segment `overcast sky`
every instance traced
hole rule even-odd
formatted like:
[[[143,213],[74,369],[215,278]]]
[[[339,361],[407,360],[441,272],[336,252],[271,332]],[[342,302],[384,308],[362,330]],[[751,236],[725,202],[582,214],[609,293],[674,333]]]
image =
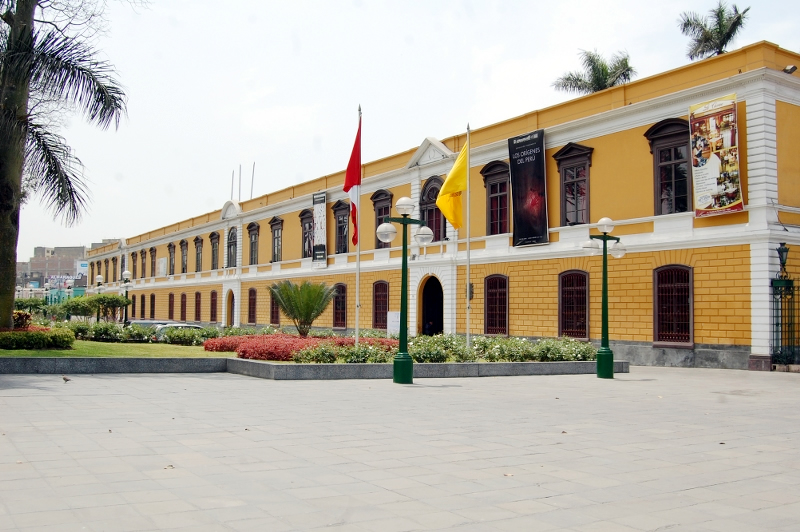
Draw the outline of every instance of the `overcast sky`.
[[[362,158],[365,162],[416,147],[429,135],[439,139],[463,132],[467,123],[478,128],[572,98],[553,89],[551,83],[564,72],[580,69],[578,51],[593,48],[607,56],[627,50],[640,78],[685,65],[688,41],[677,28],[678,14],[691,9],[705,14],[717,1],[497,1],[395,0],[266,1],[153,0],[147,9],[111,2],[107,13],[108,31],[96,42],[103,58],[114,64],[128,97],[128,112],[118,130],[101,131],[72,117],[62,132],[84,165],[92,199],[81,223],[66,229],[35,198],[22,209],[18,260],[28,260],[35,246],[88,246],[105,238],[126,238],[220,208],[231,195],[231,171],[242,172],[242,199],[250,199],[252,167],[255,162],[254,197],[346,168],[356,130],[358,104],[363,107]],[[767,39],[789,50],[800,51],[800,35],[793,1],[753,1],[746,26],[730,49]]]

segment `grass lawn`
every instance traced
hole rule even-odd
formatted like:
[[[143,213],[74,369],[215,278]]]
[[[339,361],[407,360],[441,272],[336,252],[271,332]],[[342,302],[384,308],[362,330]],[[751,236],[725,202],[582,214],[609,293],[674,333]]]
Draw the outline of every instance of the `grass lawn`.
[[[185,346],[157,343],[107,343],[76,340],[72,349],[30,350],[0,350],[0,357],[110,357],[119,358],[123,357],[140,358],[212,358],[235,357],[235,352],[206,352],[202,346]]]

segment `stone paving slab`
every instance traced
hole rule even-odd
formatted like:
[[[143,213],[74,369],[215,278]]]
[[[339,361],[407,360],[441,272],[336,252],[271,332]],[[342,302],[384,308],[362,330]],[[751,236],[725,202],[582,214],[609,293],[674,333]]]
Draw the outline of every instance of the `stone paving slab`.
[[[65,384],[58,375],[0,375],[0,530],[303,530],[376,531],[436,530],[647,531],[797,530],[800,513],[800,375],[703,369],[637,367],[608,381],[589,375],[424,379],[413,385],[397,385],[388,380],[287,381],[254,379],[232,374],[133,374],[75,375]]]

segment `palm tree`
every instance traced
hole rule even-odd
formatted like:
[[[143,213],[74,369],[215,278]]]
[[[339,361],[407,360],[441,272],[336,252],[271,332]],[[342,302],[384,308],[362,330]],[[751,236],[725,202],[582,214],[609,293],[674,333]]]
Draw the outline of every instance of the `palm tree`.
[[[580,56],[584,68],[583,72],[569,72],[555,81],[553,85],[556,89],[568,92],[576,92],[582,94],[588,94],[600,91],[630,81],[637,71],[630,65],[627,52],[620,52],[612,57],[609,63],[596,51],[587,51],[581,50]]]
[[[67,8],[81,9],[81,0],[62,2],[56,6],[50,0],[0,0],[0,141],[0,327],[13,327],[13,304],[20,207],[23,200],[23,180],[27,190],[40,195],[43,202],[69,226],[77,221],[86,206],[88,190],[80,175],[81,163],[73,154],[63,138],[54,131],[51,120],[40,112],[41,108],[63,110],[73,108],[82,112],[88,121],[106,129],[112,122],[116,127],[125,109],[125,95],[113,76],[111,65],[96,58],[96,52],[78,36],[70,37],[71,25],[68,19],[61,26],[51,20],[39,20],[42,6],[55,9],[58,14],[73,13]],[[36,23],[46,22],[47,32],[36,31]]]
[[[290,281],[284,281],[273,285],[270,288],[272,294],[283,313],[293,321],[301,337],[306,337],[314,321],[326,310],[336,293],[336,287],[330,287],[322,283],[317,285],[305,280],[300,286]]]
[[[685,12],[680,15],[679,27],[683,34],[691,38],[687,54],[690,60],[724,54],[726,48],[744,26],[749,7],[740,12],[735,4],[729,9],[723,1],[719,0],[718,5],[709,11],[709,17],[703,17],[693,12]]]

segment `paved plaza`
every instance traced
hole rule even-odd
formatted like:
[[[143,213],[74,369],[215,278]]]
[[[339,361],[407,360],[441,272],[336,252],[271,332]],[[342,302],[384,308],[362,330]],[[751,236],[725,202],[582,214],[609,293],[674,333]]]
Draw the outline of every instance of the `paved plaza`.
[[[337,381],[271,381],[229,374],[75,375],[66,384],[59,375],[0,375],[0,530],[263,530],[403,531],[408,530],[747,531],[800,530],[800,375],[724,370],[634,367],[610,382],[589,375],[418,380],[408,387],[383,380]]]

